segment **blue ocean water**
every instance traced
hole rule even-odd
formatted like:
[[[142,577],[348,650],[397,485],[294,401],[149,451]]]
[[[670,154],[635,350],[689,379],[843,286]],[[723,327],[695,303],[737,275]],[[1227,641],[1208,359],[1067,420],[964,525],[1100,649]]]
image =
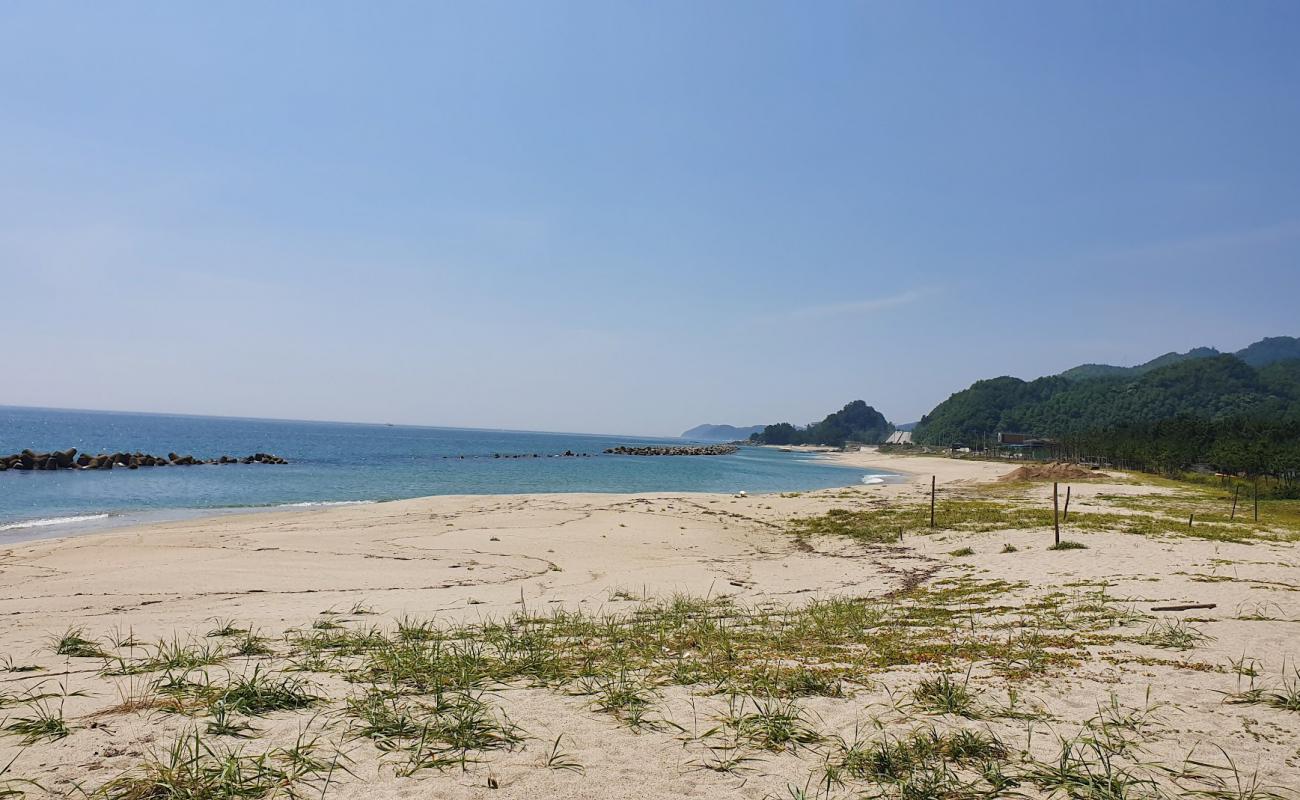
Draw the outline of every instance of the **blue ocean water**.
[[[86,453],[134,451],[163,455],[171,451],[207,458],[269,452],[290,460],[288,465],[224,465],[83,471],[0,472],[0,543],[138,521],[183,517],[232,509],[381,501],[442,494],[683,491],[760,493],[846,486],[860,482],[864,471],[835,465],[813,455],[747,447],[733,455],[704,457],[646,457],[603,455],[602,450],[618,445],[681,443],[676,439],[226,418],[0,407],[0,454],[75,448]],[[568,450],[588,457],[554,457]],[[493,455],[529,455],[525,458],[497,458]]]

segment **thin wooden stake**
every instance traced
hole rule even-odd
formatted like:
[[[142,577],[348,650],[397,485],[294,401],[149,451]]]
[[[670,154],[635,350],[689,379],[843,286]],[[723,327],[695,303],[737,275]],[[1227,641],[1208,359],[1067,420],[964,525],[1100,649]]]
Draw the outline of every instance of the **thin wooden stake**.
[[[1058,483],[1054,481],[1053,488],[1054,522],[1055,542],[1058,546],[1060,542],[1059,507],[1059,500]]]
[[[933,530],[935,526],[935,503],[936,481],[936,476],[932,476],[932,483],[930,509],[930,526]]]
[[[1232,506],[1232,510],[1230,516],[1230,520],[1235,520],[1235,512],[1237,507],[1240,485],[1236,484],[1234,487],[1234,492]]]
[[[1068,523],[1068,516],[1071,498],[1071,491],[1072,487],[1067,485],[1067,492],[1062,517],[1062,521]]]
[[[1189,519],[1188,526],[1190,530],[1193,526],[1194,517],[1194,513],[1190,513],[1192,514],[1189,514]]]
[[[1211,609],[1216,608],[1216,603],[1197,603],[1195,604],[1187,604],[1153,607],[1151,611],[1177,611],[1201,609]]]
[[[1254,481],[1254,521],[1258,522],[1259,517],[1258,490],[1258,477],[1256,477]]]

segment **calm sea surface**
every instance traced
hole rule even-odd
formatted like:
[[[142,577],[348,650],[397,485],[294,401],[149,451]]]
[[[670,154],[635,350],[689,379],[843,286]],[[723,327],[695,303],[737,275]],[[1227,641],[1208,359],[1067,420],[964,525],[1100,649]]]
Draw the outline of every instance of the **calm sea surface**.
[[[0,472],[0,544],[136,522],[218,513],[224,510],[382,501],[441,494],[682,491],[755,493],[837,487],[861,482],[865,471],[834,465],[815,456],[744,447],[735,455],[707,457],[643,457],[603,455],[602,450],[615,445],[681,443],[678,439],[224,418],[0,407],[0,454],[75,448],[86,453],[138,451],[164,456],[168,451],[208,458],[270,452],[290,460],[290,465],[228,465],[115,469],[110,471]],[[567,450],[590,457],[556,457]]]

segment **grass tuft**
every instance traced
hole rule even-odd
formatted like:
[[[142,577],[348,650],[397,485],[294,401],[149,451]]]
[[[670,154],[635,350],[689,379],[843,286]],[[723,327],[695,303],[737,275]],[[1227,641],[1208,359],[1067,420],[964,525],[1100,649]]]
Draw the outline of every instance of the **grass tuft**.
[[[1163,648],[1183,651],[1192,649],[1198,645],[1213,640],[1211,636],[1182,620],[1159,620],[1151,625],[1136,641],[1140,643]]]
[[[27,715],[9,719],[0,730],[18,737],[24,745],[31,745],[41,741],[57,741],[70,735],[72,729],[64,719],[62,705],[52,705],[47,699],[29,704],[31,712]]]
[[[215,620],[216,627],[207,633],[207,637],[214,638],[231,637],[247,633],[247,629],[238,627],[236,623],[232,620]]]
[[[736,741],[746,742],[770,751],[797,750],[799,746],[808,746],[820,743],[824,739],[812,726],[805,712],[794,700],[779,698],[748,698],[732,694],[728,711],[720,720],[733,734]]]
[[[524,739],[524,733],[502,713],[494,713],[489,705],[478,695],[465,692],[458,692],[444,700],[442,704],[422,725],[417,736],[404,747],[407,759],[396,767],[400,776],[408,776],[425,769],[445,770],[454,767],[464,769],[480,760],[480,754],[486,751],[512,748]]]
[[[1056,551],[1073,550],[1088,549],[1085,544],[1072,540],[1064,539],[1046,548],[1049,550]]]
[[[54,637],[52,643],[56,654],[69,657],[88,658],[105,658],[106,654],[101,646],[96,642],[85,638],[84,629],[79,627],[71,627],[60,636]]]
[[[181,736],[164,754],[152,756],[135,768],[110,780],[89,796],[98,800],[258,800],[262,798],[323,796],[338,772],[346,772],[346,756],[337,751],[328,755],[321,752],[319,741],[301,734],[293,747],[272,749],[262,753],[250,754],[239,748],[227,748],[211,743],[196,729]]]
[[[1295,669],[1293,676],[1284,678],[1280,686],[1274,690],[1253,687],[1244,692],[1228,696],[1228,703],[1263,705],[1286,711],[1300,712],[1300,669]]]
[[[981,715],[974,696],[969,687],[969,676],[959,683],[946,673],[936,677],[922,680],[912,692],[913,702],[919,707],[931,713],[948,714],[974,719],[978,719]]]
[[[563,771],[570,771],[585,775],[585,767],[572,756],[560,748],[563,734],[559,734],[549,750],[543,764],[548,769]]]

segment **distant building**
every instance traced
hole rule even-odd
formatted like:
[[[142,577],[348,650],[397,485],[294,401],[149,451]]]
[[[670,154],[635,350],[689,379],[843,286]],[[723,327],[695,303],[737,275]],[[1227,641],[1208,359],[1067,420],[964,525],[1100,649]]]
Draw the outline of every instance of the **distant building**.
[[[885,444],[894,445],[899,445],[912,444],[912,431],[895,431],[886,439]]]
[[[1033,436],[1028,434],[999,431],[997,435],[997,442],[999,446],[1010,447],[1047,447],[1056,444],[1054,440]]]

